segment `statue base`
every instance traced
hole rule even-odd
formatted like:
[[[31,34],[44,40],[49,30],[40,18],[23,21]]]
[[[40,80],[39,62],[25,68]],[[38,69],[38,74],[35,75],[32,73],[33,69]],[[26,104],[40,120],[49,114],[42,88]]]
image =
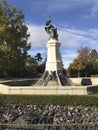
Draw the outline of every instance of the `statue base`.
[[[62,71],[63,67],[60,53],[59,48],[61,44],[60,42],[55,39],[50,39],[47,44],[47,49],[48,47],[47,54],[47,58],[46,67],[46,71],[48,71],[50,73],[54,71],[57,73],[58,71]]]

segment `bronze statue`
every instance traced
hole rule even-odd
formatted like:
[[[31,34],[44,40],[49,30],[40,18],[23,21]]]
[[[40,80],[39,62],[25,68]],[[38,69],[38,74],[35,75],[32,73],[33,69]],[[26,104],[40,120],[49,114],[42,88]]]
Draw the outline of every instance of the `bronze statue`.
[[[49,35],[50,36],[49,39],[54,39],[58,40],[57,28],[56,28],[51,24],[51,20],[49,19],[50,20],[46,21],[45,26],[46,24],[45,29],[45,30]]]

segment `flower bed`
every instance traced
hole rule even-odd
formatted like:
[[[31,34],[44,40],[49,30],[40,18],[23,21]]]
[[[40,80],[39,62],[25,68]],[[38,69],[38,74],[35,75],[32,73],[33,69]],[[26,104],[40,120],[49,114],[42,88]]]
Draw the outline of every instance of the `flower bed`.
[[[45,105],[47,106],[39,105],[32,105],[34,104],[27,105],[23,105],[9,104],[1,103],[0,106],[0,122],[3,123],[7,123],[11,122],[12,124],[16,120],[23,115],[26,115],[26,113],[34,114],[34,113],[39,117],[36,123],[40,123],[41,119],[45,119],[43,121],[44,124],[46,121],[47,120],[49,124],[51,120],[52,125],[53,124],[59,124],[63,123],[70,124],[84,124],[84,123],[93,125],[94,124],[98,124],[98,108],[94,106],[89,106],[83,107],[79,105],[75,106],[63,105]],[[28,120],[31,122],[28,123],[35,123],[33,122],[32,122],[33,118],[32,116],[32,119]],[[50,120],[48,120],[49,118]]]

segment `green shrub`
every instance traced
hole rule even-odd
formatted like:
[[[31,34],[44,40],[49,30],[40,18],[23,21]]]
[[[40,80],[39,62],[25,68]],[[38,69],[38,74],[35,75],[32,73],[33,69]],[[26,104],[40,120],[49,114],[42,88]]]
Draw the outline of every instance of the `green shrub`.
[[[43,95],[0,95],[0,101],[1,103],[5,103],[20,104],[41,104],[45,105],[52,104],[58,104],[62,105],[60,104],[71,105],[78,105],[78,104],[83,106],[92,105],[98,106],[98,96],[72,96],[68,95],[64,96],[63,94],[63,96],[49,95],[48,96],[46,95],[41,96]]]

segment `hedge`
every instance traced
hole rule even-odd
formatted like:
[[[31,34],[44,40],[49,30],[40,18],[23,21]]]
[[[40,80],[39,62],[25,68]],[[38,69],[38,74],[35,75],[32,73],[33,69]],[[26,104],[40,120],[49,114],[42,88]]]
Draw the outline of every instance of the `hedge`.
[[[45,105],[52,104],[56,105],[54,104],[58,104],[62,105],[60,104],[73,105],[83,105],[81,106],[93,105],[98,107],[98,96],[76,96],[78,95],[74,96],[66,95],[67,96],[62,95],[64,96],[50,95],[42,95],[44,96],[40,95],[39,96],[37,95],[0,95],[0,102],[2,103],[21,104],[38,104],[36,105],[40,104]]]

